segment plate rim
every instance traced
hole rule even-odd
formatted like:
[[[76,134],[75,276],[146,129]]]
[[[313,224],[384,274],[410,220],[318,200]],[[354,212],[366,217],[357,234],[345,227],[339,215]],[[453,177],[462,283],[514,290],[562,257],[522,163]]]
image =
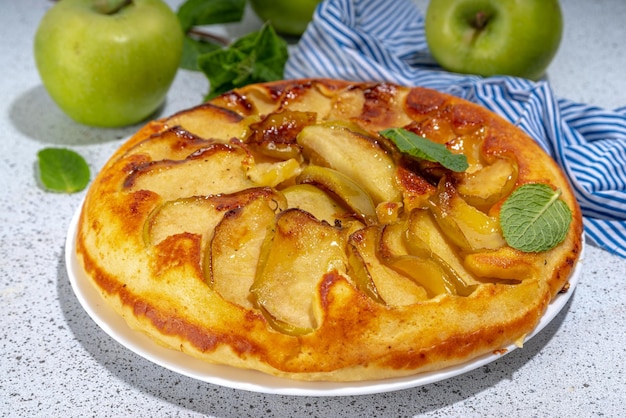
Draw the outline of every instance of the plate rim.
[[[323,397],[350,396],[376,394],[413,388],[445,380],[467,373],[499,359],[518,348],[514,343],[495,353],[488,353],[463,363],[438,370],[401,377],[384,379],[352,382],[304,381],[273,376],[256,370],[236,368],[232,366],[208,363],[179,351],[161,346],[139,331],[132,330],[121,316],[107,305],[99,291],[91,284],[76,255],[76,239],[78,223],[84,199],[74,213],[69,224],[65,245],[65,264],[71,287],[80,304],[89,316],[107,335],[130,351],[151,362],[176,373],[204,382],[224,387],[252,392],[279,395]],[[536,327],[525,339],[525,343],[541,332],[562,310],[572,296],[582,274],[585,249],[585,241],[583,233],[581,254],[569,279],[569,288],[567,292],[560,293],[551,301]]]

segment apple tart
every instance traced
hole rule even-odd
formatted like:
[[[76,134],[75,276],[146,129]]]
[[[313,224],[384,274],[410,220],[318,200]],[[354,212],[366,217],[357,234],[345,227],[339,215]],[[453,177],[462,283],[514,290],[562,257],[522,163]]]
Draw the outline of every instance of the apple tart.
[[[77,256],[94,286],[132,328],[145,333],[158,343],[203,360],[300,380],[354,381],[402,376],[444,368],[525,340],[557,293],[565,289],[582,247],[582,215],[567,180],[553,160],[525,133],[482,107],[433,90],[382,83],[362,83],[323,79],[306,79],[257,84],[226,93],[206,103],[145,125],[117,150],[99,173],[86,195],[78,225]]]

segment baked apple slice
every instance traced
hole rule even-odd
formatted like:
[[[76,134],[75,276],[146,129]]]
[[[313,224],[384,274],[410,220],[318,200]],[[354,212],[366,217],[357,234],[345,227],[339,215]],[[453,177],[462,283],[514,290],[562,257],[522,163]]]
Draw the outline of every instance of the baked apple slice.
[[[409,254],[423,258],[430,258],[442,267],[443,271],[447,274],[448,280],[453,281],[456,287],[456,293],[460,295],[467,295],[472,293],[475,287],[479,283],[475,278],[465,267],[462,260],[455,249],[443,236],[432,214],[427,210],[414,210],[410,214],[405,235],[405,244]]]
[[[324,118],[331,112],[331,105],[328,94],[322,86],[311,84],[306,85],[296,86],[286,88],[283,93],[278,108],[304,112],[315,112],[319,120]]]
[[[153,161],[157,161],[166,159],[171,160],[182,160],[200,149],[208,147],[216,141],[202,138],[189,132],[178,126],[176,126],[153,135],[142,141],[136,144],[126,152],[125,157],[138,154],[142,154],[148,157]]]
[[[255,119],[248,119],[230,110],[209,103],[205,103],[190,109],[185,110],[173,115],[164,121],[165,125],[169,127],[174,127],[179,126],[191,133],[199,137],[227,143],[233,138],[241,140],[246,139],[250,133],[249,124]]]
[[[278,214],[275,223],[269,230],[263,243],[253,284],[250,290],[253,302],[264,314],[270,324],[277,330],[287,334],[300,335],[312,332],[319,324],[319,297],[318,286],[325,274],[335,271],[342,275],[346,273],[347,258],[344,251],[345,243],[341,230],[316,219],[310,214],[299,209],[290,208]]]
[[[326,123],[308,126],[301,131],[297,138],[298,142],[313,161],[318,161],[320,165],[327,166],[346,175],[363,188],[369,194],[376,205],[382,202],[401,201],[401,194],[395,182],[396,167],[391,157],[381,146],[375,138],[366,135],[355,130],[349,129],[343,124]]]
[[[465,251],[495,250],[506,245],[498,220],[490,216],[470,205],[461,197],[450,181],[443,177],[439,184],[437,193],[431,197],[431,209],[437,223],[448,239]]]
[[[249,165],[248,156],[241,148],[219,143],[214,143],[194,153],[184,160],[163,160],[145,163],[134,168],[124,181],[124,188],[130,192],[140,190],[149,190],[159,195],[166,201],[193,196],[206,196],[221,193],[230,193],[256,186],[248,177],[246,172]],[[199,173],[206,173],[206,175],[199,175]]]
[[[328,116],[328,120],[351,120],[352,118],[356,118],[361,115],[366,101],[364,93],[362,89],[346,89],[333,96],[332,101],[332,105]]]
[[[338,171],[328,168],[312,165],[303,169],[301,173],[295,181],[299,184],[308,184],[313,185],[337,197],[359,217],[367,223],[371,223],[375,221],[376,217],[376,209],[370,195],[358,184],[349,177]]]
[[[296,139],[301,130],[306,126],[312,124],[316,121],[316,112],[303,112],[284,110],[283,111],[270,113],[261,120],[251,125],[252,132],[246,143],[252,150],[267,157],[283,160],[290,159],[301,159],[301,148]]]
[[[144,225],[144,240],[147,246],[156,245],[167,237],[185,232],[196,234],[202,236],[202,241],[206,242],[208,236],[224,215],[224,209],[217,204],[215,199],[195,196],[194,197],[182,198],[171,201],[167,201],[155,209],[150,215]]]
[[[147,246],[156,245],[169,236],[185,233],[189,233],[202,236],[203,245],[210,238],[211,232],[220,222],[227,211],[245,206],[260,198],[272,200],[274,206],[284,208],[286,203],[282,196],[269,188],[250,188],[236,193],[220,195],[202,196],[192,196],[164,202],[153,210],[149,215],[143,227],[143,238]]]
[[[465,201],[469,204],[481,210],[487,211],[494,204],[506,196],[510,195],[516,183],[518,171],[517,165],[511,159],[497,158],[491,163],[472,173],[465,172],[460,176],[460,180],[456,184],[456,188]]]
[[[289,208],[298,208],[312,214],[319,220],[325,221],[332,225],[346,218],[350,215],[344,206],[321,189],[311,184],[298,184],[287,187],[281,191],[287,200]]]
[[[276,187],[276,186],[293,178],[301,172],[301,168],[299,162],[294,158],[283,161],[273,162],[258,162],[252,163],[247,172],[249,179],[260,186]]]
[[[226,300],[246,308],[254,308],[249,298],[249,292],[254,280],[261,248],[269,226],[273,224],[276,212],[283,210],[288,206],[284,196],[272,189],[266,188],[247,204],[227,212],[216,226],[204,258],[204,273],[208,284]]]
[[[392,306],[406,306],[427,299],[428,295],[423,287],[407,277],[382,263],[378,254],[378,248],[381,231],[381,226],[368,226],[351,234],[348,241],[347,250],[350,271],[350,275],[359,289],[377,302]]]
[[[435,257],[428,257],[409,253],[406,243],[406,223],[395,223],[386,225],[382,229],[378,249],[381,260],[387,266],[410,279],[425,289],[429,297],[434,297],[441,294],[457,294],[459,288],[464,288],[464,284],[455,273],[444,265]]]

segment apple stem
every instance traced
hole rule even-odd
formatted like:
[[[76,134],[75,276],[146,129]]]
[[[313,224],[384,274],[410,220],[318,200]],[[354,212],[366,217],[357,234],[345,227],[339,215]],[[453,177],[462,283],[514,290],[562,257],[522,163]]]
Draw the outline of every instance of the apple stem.
[[[188,31],[188,34],[193,35],[203,40],[207,40],[212,41],[223,46],[228,46],[231,42],[226,38],[195,28],[193,28]]]
[[[100,13],[109,15],[114,14],[118,12],[123,8],[127,6],[133,2],[133,0],[93,0],[93,7],[96,11]]]
[[[478,11],[480,12],[477,12],[472,23],[473,27],[479,30],[482,30],[486,25],[489,20],[489,18],[488,14],[482,11]]]

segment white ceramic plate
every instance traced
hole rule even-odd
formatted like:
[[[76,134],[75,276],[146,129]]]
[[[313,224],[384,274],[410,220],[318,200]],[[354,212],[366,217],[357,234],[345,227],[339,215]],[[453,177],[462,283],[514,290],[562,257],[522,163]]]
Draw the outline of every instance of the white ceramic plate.
[[[219,365],[209,364],[177,351],[159,346],[142,333],[131,330],[121,316],[107,306],[98,291],[93,287],[76,257],[75,242],[78,218],[80,213],[80,206],[72,219],[68,232],[65,249],[66,265],[72,288],[81,304],[92,319],[111,337],[130,350],[150,361],[180,374],[209,383],[231,388],[271,394],[306,396],[345,396],[389,392],[433,383],[463,374],[499,359],[504,354],[488,354],[459,365],[441,370],[406,377],[372,381],[342,383],[326,382],[303,382],[270,376],[260,372]],[[569,291],[558,295],[550,305],[535,330],[527,339],[533,337],[552,321],[565,305],[575,289],[581,274],[582,262],[578,262],[571,279]],[[506,353],[516,350],[516,346],[512,345],[507,348]]]

